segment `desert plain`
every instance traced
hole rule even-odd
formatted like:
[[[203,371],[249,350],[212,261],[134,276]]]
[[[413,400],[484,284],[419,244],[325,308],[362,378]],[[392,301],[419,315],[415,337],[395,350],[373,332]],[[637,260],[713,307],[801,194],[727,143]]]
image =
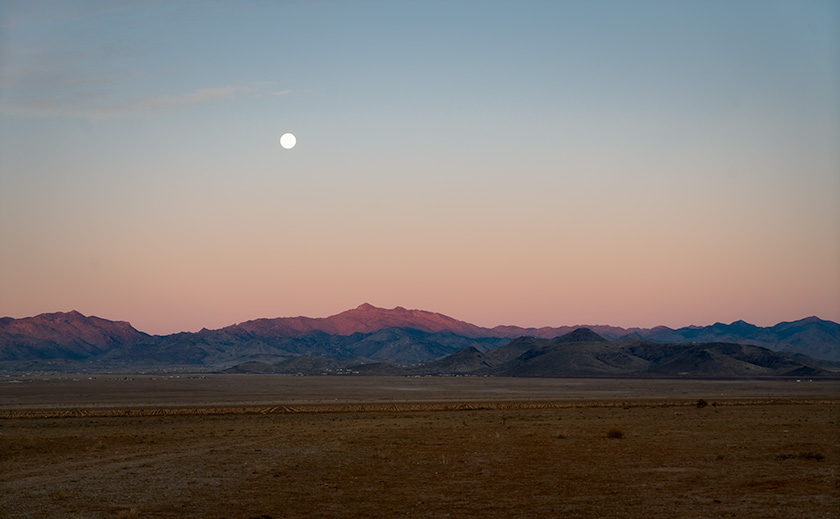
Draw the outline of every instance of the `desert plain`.
[[[518,379],[471,377],[288,377],[283,375],[148,374],[11,375],[0,377],[0,518],[200,517],[225,518],[334,517],[618,517],[637,518],[712,517],[840,518],[840,380]]]

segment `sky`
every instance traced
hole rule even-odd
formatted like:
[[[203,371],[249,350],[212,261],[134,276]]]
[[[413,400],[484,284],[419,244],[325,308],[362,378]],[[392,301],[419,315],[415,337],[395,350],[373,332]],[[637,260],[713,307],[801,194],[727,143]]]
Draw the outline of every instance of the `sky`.
[[[73,1],[0,1],[0,316],[20,317],[74,309],[158,334],[214,328],[263,317],[332,315],[363,304],[431,310],[480,325],[548,326],[598,324],[634,327],[705,325],[742,319],[762,327],[813,315],[840,322],[840,3],[833,1],[492,1]],[[278,140],[287,131],[297,136],[297,146],[286,151]]]

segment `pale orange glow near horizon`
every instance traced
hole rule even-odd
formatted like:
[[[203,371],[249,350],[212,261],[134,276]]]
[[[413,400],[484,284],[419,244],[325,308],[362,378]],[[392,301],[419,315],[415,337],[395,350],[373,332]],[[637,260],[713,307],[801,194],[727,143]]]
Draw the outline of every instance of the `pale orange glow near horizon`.
[[[392,235],[382,228],[361,240],[359,233],[322,230],[328,236],[307,240],[305,249],[295,245],[304,238],[291,236],[269,242],[229,233],[220,249],[217,233],[183,242],[177,229],[166,243],[158,238],[150,242],[113,244],[93,257],[67,251],[61,256],[75,260],[38,277],[38,284],[11,288],[25,295],[17,304],[30,310],[15,317],[72,309],[116,320],[127,320],[147,333],[163,333],[219,327],[261,317],[297,316],[326,317],[365,302],[388,308],[399,306],[435,311],[480,325],[554,326],[580,324],[608,324],[627,327],[702,325],[743,319],[763,326],[816,314],[829,320],[838,303],[824,287],[840,282],[820,275],[831,270],[816,254],[808,258],[807,237],[795,248],[776,252],[768,243],[739,242],[738,236],[716,235],[713,244],[680,237],[675,231],[671,240],[653,240],[640,234],[624,236],[619,233],[604,241],[590,239],[580,230],[575,238],[560,242],[537,238],[543,230],[534,229],[495,236],[424,233],[419,228]],[[644,255],[628,245],[631,241],[644,242]],[[50,308],[44,308],[44,293],[49,294]]]

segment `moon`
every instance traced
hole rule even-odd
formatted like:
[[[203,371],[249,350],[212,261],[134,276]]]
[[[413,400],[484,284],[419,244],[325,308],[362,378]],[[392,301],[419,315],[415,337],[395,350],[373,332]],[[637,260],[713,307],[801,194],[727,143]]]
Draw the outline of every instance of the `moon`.
[[[295,146],[296,142],[296,136],[291,133],[284,133],[280,138],[280,142],[281,146],[285,149],[291,149]]]

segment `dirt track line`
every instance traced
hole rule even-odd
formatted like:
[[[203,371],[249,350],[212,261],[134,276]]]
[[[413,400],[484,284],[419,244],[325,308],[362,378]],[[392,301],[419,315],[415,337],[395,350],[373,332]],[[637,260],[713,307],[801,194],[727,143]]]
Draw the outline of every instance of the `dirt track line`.
[[[697,399],[677,399],[657,400],[631,399],[621,400],[611,399],[607,400],[518,401],[432,402],[317,404],[262,406],[186,406],[83,408],[26,409],[0,410],[0,419],[107,417],[138,417],[161,416],[270,414],[381,412],[404,412],[500,410],[537,409],[640,407],[675,407],[696,405]],[[803,400],[799,399],[747,399],[718,399],[711,405],[730,406],[761,405],[784,405],[840,404],[840,399]]]

